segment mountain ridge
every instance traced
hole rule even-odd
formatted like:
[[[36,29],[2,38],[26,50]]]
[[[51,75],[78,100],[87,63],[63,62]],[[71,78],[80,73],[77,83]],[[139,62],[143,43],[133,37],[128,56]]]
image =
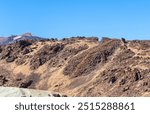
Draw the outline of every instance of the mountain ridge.
[[[0,70],[2,71],[0,74],[0,86],[25,88],[52,91],[67,95],[68,96],[89,96],[93,97],[98,96],[150,96],[150,56],[150,40],[134,40],[132,41],[123,39],[113,39],[105,37],[99,42],[97,37],[92,37],[88,38],[84,37],[75,37],[71,38],[67,38],[60,40],[40,40],[36,41],[28,40],[24,40],[12,43],[4,46],[0,46]]]
[[[36,36],[34,36],[30,33],[25,33],[21,35],[12,35],[8,37],[0,37],[0,45],[5,45],[16,42],[20,40],[38,40],[36,41],[41,40],[46,40],[49,38],[43,38]]]

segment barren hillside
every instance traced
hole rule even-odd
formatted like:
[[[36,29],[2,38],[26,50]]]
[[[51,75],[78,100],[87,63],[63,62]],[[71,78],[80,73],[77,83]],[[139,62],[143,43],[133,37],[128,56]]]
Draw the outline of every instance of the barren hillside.
[[[34,89],[51,91],[58,92],[64,95],[71,96],[131,96],[150,96],[150,40],[144,41],[140,41],[136,40],[132,41],[125,41],[125,39],[114,39],[104,38],[100,41],[96,38],[88,38],[74,37],[76,38],[65,39],[57,41],[58,40],[40,40],[42,41],[24,40],[19,41],[6,45],[0,46],[0,86],[9,87],[14,87]]]

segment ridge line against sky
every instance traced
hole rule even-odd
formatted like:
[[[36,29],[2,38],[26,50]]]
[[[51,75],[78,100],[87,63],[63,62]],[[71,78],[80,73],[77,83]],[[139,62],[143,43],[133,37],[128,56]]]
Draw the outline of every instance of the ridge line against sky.
[[[15,35],[22,34],[25,32],[30,32],[37,36],[46,37],[62,38],[66,37],[79,36],[96,36],[100,38],[104,36],[109,37],[115,38],[119,38],[124,37],[130,40],[135,39],[146,39],[144,40],[150,39],[150,32],[149,34],[150,26],[150,0],[0,0],[0,36],[9,36],[13,34]]]

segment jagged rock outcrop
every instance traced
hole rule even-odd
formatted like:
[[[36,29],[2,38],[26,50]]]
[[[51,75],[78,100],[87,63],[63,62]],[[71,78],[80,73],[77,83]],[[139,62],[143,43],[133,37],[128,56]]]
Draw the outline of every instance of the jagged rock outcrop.
[[[27,47],[31,45],[33,41],[29,40],[22,40],[20,41],[19,41],[15,43],[4,46],[1,47],[0,59],[6,59],[6,62],[13,62],[19,55],[20,54],[24,52],[23,48],[24,49],[26,47]]]
[[[0,86],[9,87],[27,88],[44,90],[53,91],[69,96],[134,96],[150,96],[150,44],[149,40],[145,41],[141,41],[135,40],[131,41],[123,39],[113,39],[105,37],[100,41],[95,37],[74,37],[72,38],[66,38],[62,40],[57,40],[53,39],[49,40],[23,40],[19,41],[6,45],[0,46]],[[28,37],[32,36],[31,34],[27,34],[23,37]],[[57,94],[53,96],[61,96]]]
[[[69,61],[67,66],[66,66],[64,70],[64,74],[67,75],[74,77],[80,76],[85,74],[85,75],[89,73],[91,73],[91,71],[93,71],[96,67],[96,66],[101,64],[101,65],[106,62],[109,58],[109,55],[110,57],[119,46],[120,44],[120,42],[116,40],[111,42],[105,43],[102,45],[97,46],[92,48],[89,50],[85,51],[85,52],[80,54],[77,56],[76,56]]]
[[[40,66],[47,62],[49,60],[53,58],[54,57],[56,57],[59,52],[63,50],[64,46],[63,44],[57,44],[52,46],[46,45],[38,51],[32,59],[31,58],[30,65],[32,67],[29,67],[33,70],[36,69]]]

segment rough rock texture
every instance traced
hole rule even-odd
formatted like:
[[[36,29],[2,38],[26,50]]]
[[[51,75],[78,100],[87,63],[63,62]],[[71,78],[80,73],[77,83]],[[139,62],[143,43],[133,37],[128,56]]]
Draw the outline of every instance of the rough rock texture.
[[[73,58],[69,61],[67,66],[66,66],[64,70],[64,74],[67,75],[75,77],[81,76],[82,75],[91,73],[91,71],[93,71],[96,67],[96,66],[104,63],[108,61],[110,55],[111,56],[114,52],[118,47],[119,47],[120,43],[119,41],[114,41],[116,40],[113,41],[108,43],[96,46],[97,47],[92,48],[85,52]]]
[[[57,56],[58,52],[59,53],[62,49],[63,51],[64,45],[60,44],[58,44],[51,46],[47,45],[43,46],[34,56],[31,60],[30,63],[31,68],[32,70],[36,69],[40,66],[47,62],[48,60],[52,59],[52,58]]]
[[[1,61],[2,59],[6,59],[6,62],[13,62],[19,55],[20,54],[23,52],[24,52],[24,48],[32,44],[33,41],[29,40],[22,40],[20,41],[19,41],[15,43],[4,46],[1,46],[0,57]]]
[[[150,96],[150,41],[140,41],[136,40],[130,41],[123,39],[113,39],[105,37],[99,42],[96,37],[88,37],[90,38],[82,37],[74,37],[69,39],[67,38],[60,40],[47,40],[39,41],[25,40],[19,41],[11,44],[0,46],[0,86],[9,87],[14,87],[36,89],[44,90],[53,91],[69,96]],[[57,94],[53,96],[61,96]]]

